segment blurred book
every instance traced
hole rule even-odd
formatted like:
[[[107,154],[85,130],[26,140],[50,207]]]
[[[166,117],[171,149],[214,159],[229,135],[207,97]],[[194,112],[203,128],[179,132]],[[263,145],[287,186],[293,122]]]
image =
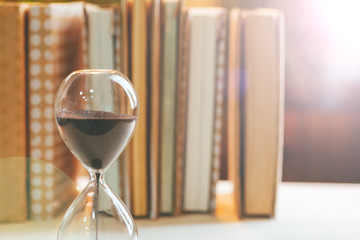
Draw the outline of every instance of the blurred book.
[[[219,175],[218,169],[220,165],[219,160],[221,152],[221,129],[222,121],[218,114],[221,113],[222,104],[218,104],[222,99],[222,81],[224,81],[224,76],[217,77],[223,73],[224,69],[226,56],[224,51],[220,51],[221,47],[218,47],[220,37],[224,38],[221,42],[225,41],[225,34],[221,31],[224,31],[226,25],[222,23],[227,15],[227,11],[222,8],[189,8],[187,14],[187,24],[189,24],[189,42],[190,46],[189,51],[188,68],[188,83],[185,142],[184,198],[183,209],[186,212],[210,212],[215,207],[211,202],[216,181]]]
[[[160,137],[160,123],[159,119],[160,115],[160,75],[161,77],[160,68],[161,70],[160,61],[160,57],[162,50],[161,45],[160,14],[161,0],[153,0],[148,2],[150,5],[148,11],[149,11],[148,22],[148,35],[149,39],[148,44],[148,61],[149,59],[148,70],[149,73],[148,78],[148,92],[150,97],[149,136],[148,135],[149,143],[149,185],[150,197],[149,216],[153,219],[157,217],[159,212],[159,159]]]
[[[271,9],[260,9],[244,11],[235,9],[230,12],[229,77],[229,114],[228,118],[229,136],[229,167],[235,171],[228,174],[235,182],[235,193],[239,216],[244,217],[258,216],[263,217],[270,217],[274,215],[276,196],[276,191],[282,159],[283,139],[284,79],[283,70],[284,64],[283,47],[283,20],[281,12]]]
[[[118,69],[128,77],[130,77],[130,60],[129,56],[130,54],[129,31],[128,10],[129,12],[128,1],[122,0],[120,4],[120,28],[121,26],[120,33],[121,40],[120,53],[120,69]],[[132,183],[131,176],[132,168],[131,170],[132,162],[131,148],[129,146],[130,142],[126,148],[125,148],[123,153],[121,154],[120,159],[123,163],[122,164],[121,173],[123,177],[123,192],[122,199],[130,211],[131,207],[131,198],[132,194],[131,189]]]
[[[161,60],[160,100],[161,105],[160,120],[160,140],[159,149],[160,172],[159,170],[160,187],[159,212],[166,215],[173,214],[174,209],[175,179],[175,156],[176,118],[176,103],[178,55],[178,42],[179,34],[178,34],[180,15],[180,0],[166,0],[162,1],[161,10],[162,25],[161,40],[162,45]]]
[[[234,10],[231,10],[229,14],[229,40],[228,46],[229,50],[228,59],[228,96],[227,100],[228,104],[227,106],[228,110],[227,125],[227,135],[228,143],[227,141],[228,163],[228,179],[232,181],[234,185],[234,192],[235,202],[237,209],[241,209],[242,201],[242,192],[241,194],[242,187],[240,179],[241,169],[240,161],[241,157],[240,143],[241,145],[240,129],[243,125],[241,121],[241,112],[242,108],[240,105],[240,98],[244,95],[241,86],[242,62],[243,48],[242,50],[243,43],[242,36],[242,11],[238,9]]]
[[[74,199],[76,192],[74,183],[76,171],[76,162],[60,137],[53,119],[53,107],[56,90],[64,78],[73,71],[82,68],[81,57],[82,32],[84,21],[84,5],[80,3],[55,3],[53,4],[32,4],[29,8],[28,33],[27,37],[28,43],[28,88],[29,135],[28,142],[29,146],[30,192],[31,219],[48,219],[54,217]]]
[[[132,212],[135,217],[147,217],[149,212],[149,203],[148,199],[149,195],[148,182],[148,144],[147,140],[148,132],[148,111],[147,72],[147,53],[148,55],[147,44],[148,39],[147,30],[147,23],[148,15],[146,1],[144,0],[133,0],[131,7],[131,75],[131,80],[137,92],[140,108],[138,121],[136,130],[130,144],[132,160],[132,203]]]
[[[181,6],[180,13],[179,28],[178,59],[177,81],[176,92],[177,97],[176,102],[176,118],[175,122],[176,126],[175,151],[175,192],[174,215],[178,216],[182,213],[183,203],[184,168],[185,146],[186,113],[187,99],[188,72],[189,52],[189,30],[189,26],[187,16],[187,10]]]
[[[88,67],[91,69],[115,69],[116,65],[116,54],[117,56],[116,48],[117,44],[119,45],[120,36],[115,36],[115,26],[119,24],[119,16],[114,14],[116,4],[112,7],[99,7],[96,5],[92,5],[88,4],[86,7],[87,22],[88,48]],[[107,171],[105,177],[107,182],[116,195],[122,196],[121,180],[120,171],[121,171],[119,158],[117,159]],[[104,83],[98,85],[93,88],[106,88],[109,94],[103,96],[105,104],[112,108],[114,104],[110,94],[111,90],[111,86]],[[115,21],[115,17],[117,17],[117,21]],[[119,66],[122,63],[118,63]]]
[[[0,47],[1,51],[0,60],[1,77],[0,100],[0,109],[2,116],[0,119],[0,127],[1,131],[0,140],[0,189],[1,193],[0,202],[2,209],[0,213],[0,222],[22,221],[27,219],[27,198],[26,179],[27,165],[26,126],[26,85],[25,78],[26,74],[25,63],[25,16],[27,5],[21,4],[1,3],[0,8],[0,20],[1,24]]]

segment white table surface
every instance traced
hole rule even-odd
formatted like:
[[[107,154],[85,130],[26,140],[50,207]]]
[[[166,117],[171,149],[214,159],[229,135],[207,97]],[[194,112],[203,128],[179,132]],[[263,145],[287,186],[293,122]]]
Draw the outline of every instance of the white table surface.
[[[187,215],[176,218],[162,218],[153,221],[147,220],[137,220],[139,235],[139,240],[196,240],[200,239],[213,240],[217,239],[222,240],[232,239],[253,240],[265,239],[270,240],[301,240],[324,239],[329,240],[360,239],[360,184],[335,184],[281,183],[279,187],[276,215],[275,219],[256,219],[236,221],[232,218],[218,218],[207,215]],[[6,240],[55,240],[57,229],[59,225],[59,219],[45,222],[30,221],[22,223],[0,224],[0,240]]]

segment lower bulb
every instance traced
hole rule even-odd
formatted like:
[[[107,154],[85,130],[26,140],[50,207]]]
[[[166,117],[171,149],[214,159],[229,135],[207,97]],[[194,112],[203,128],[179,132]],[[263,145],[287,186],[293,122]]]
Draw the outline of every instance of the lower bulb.
[[[71,205],[65,214],[58,232],[57,240],[125,240],[137,240],[137,228],[131,215],[120,198],[114,194],[105,181],[103,176],[98,173],[91,175],[91,180],[89,183]]]

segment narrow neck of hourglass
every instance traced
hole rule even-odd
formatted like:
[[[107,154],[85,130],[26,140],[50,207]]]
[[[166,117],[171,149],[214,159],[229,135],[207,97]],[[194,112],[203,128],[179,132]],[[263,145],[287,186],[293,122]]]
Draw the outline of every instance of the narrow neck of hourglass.
[[[103,183],[104,179],[104,172],[96,171],[90,171],[90,180],[93,181],[102,181]]]

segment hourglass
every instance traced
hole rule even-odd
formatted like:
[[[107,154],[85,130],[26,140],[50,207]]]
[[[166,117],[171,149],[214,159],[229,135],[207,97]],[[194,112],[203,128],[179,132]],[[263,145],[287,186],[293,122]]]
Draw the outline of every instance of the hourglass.
[[[55,102],[55,118],[61,136],[68,147],[75,156],[90,173],[90,182],[73,202],[63,217],[58,233],[57,240],[84,240],[137,239],[137,229],[131,215],[121,200],[112,191],[104,180],[104,176],[107,170],[122,152],[132,136],[137,122],[138,112],[138,102],[135,90],[132,85],[124,75],[119,72],[111,70],[80,70],[72,73],[63,81],[58,90]]]

